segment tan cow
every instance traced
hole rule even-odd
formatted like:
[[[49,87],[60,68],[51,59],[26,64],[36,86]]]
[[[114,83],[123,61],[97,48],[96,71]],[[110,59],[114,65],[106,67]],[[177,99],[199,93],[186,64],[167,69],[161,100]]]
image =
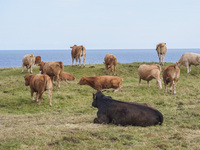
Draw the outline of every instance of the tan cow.
[[[69,47],[73,49],[71,50],[72,62],[72,68],[74,64],[74,59],[76,59],[76,65],[77,67],[78,58],[79,60],[79,67],[81,67],[81,56],[83,56],[83,65],[85,68],[85,63],[86,51],[85,47],[81,46],[83,45],[79,46],[76,45]]]
[[[40,70],[42,74],[46,74],[49,75],[52,81],[53,84],[53,79],[55,76],[58,84],[58,88],[60,88],[60,80],[62,79],[62,75],[64,68],[63,64],[60,60],[60,62],[46,62],[44,63],[43,61],[38,64],[40,66],[39,70]]]
[[[32,74],[32,72],[33,67],[36,63],[37,64],[41,62],[41,57],[39,56],[35,56],[32,54],[28,54],[24,56],[22,60],[22,73],[24,70],[24,65],[27,69],[29,73],[30,69]]]
[[[110,67],[110,75],[112,75],[112,67],[114,64],[114,75],[116,75],[116,72],[117,60],[116,56],[115,56],[111,54],[107,54],[104,59],[105,69],[105,74]]]
[[[165,92],[167,92],[167,86],[169,82],[170,84],[170,91],[172,91],[172,86],[173,88],[173,94],[176,94],[176,85],[179,79],[180,75],[180,69],[175,65],[171,65],[166,67],[163,69],[163,80],[165,87]]]
[[[151,79],[156,79],[157,83],[157,86],[162,89],[161,79],[160,74],[161,70],[161,66],[156,64],[146,65],[148,64],[144,64],[140,65],[138,69],[139,77],[139,81],[138,86],[140,85],[141,81],[142,78],[143,80],[147,81],[148,85],[149,88],[150,86],[149,81],[153,80]]]
[[[187,73],[191,72],[191,65],[196,65],[194,66],[200,65],[200,54],[195,53],[191,53],[187,52],[189,53],[184,53],[178,62],[176,62],[176,63],[179,68],[183,65],[186,66],[187,70]]]
[[[75,77],[71,74],[67,72],[63,72],[62,75],[61,81],[71,81],[75,80]],[[56,77],[55,76],[54,81],[56,81]]]
[[[82,77],[80,80],[78,84],[81,85],[88,85],[93,88],[97,90],[98,91],[102,91],[102,89],[104,89],[115,88],[114,92],[116,92],[120,90],[121,90],[122,86],[122,81],[124,80],[120,77],[112,76],[97,76],[93,77]]]
[[[166,43],[159,43],[158,45],[157,43],[156,49],[159,59],[159,64],[164,65],[164,61],[165,55],[167,51]],[[161,54],[162,56],[162,64],[161,61]]]
[[[52,92],[53,88],[51,80],[49,76],[47,75],[37,74],[35,75],[28,75],[24,76],[25,81],[25,85],[28,86],[30,86],[31,92],[31,98],[32,98],[34,102],[35,100],[33,96],[34,92],[36,92],[36,101],[37,103],[39,98],[40,100],[39,105],[40,105],[43,98],[42,97],[43,93],[47,90],[48,90],[48,94],[50,102],[49,105],[52,106],[51,100],[52,96]]]

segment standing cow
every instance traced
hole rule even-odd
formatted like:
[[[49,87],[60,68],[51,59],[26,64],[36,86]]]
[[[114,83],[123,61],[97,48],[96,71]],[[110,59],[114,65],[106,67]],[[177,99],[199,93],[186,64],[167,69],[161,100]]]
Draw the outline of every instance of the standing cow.
[[[53,78],[55,78],[55,76],[58,84],[58,88],[60,88],[60,80],[62,79],[63,69],[64,71],[64,66],[62,62],[61,61],[59,62],[43,62],[43,61],[38,64],[40,66],[39,70],[40,70],[42,74],[46,74],[49,75],[52,81],[53,84]]]
[[[76,65],[77,67],[78,60],[79,58],[79,67],[81,67],[81,56],[83,56],[83,65],[85,68],[85,63],[86,51],[85,47],[81,46],[83,45],[79,46],[76,45],[69,47],[73,49],[71,50],[72,62],[72,68],[74,64],[74,59],[76,59]]]
[[[33,93],[36,92],[36,101],[37,103],[39,98],[40,100],[39,105],[40,105],[43,98],[42,97],[43,93],[47,90],[48,90],[49,99],[50,101],[49,105],[52,106],[51,100],[52,96],[52,92],[53,88],[51,80],[49,76],[47,75],[35,74],[37,75],[28,75],[24,76],[25,81],[25,85],[28,86],[30,86],[31,92],[31,98],[32,98],[34,102],[35,100],[33,96]]]
[[[157,43],[156,49],[159,59],[159,64],[164,65],[164,61],[165,55],[167,51],[166,43],[159,43],[158,45]],[[162,56],[162,64],[161,61],[161,54]]]
[[[143,127],[155,125],[159,124],[160,126],[163,122],[163,116],[158,110],[144,105],[127,102],[124,102],[115,100],[108,96],[106,96],[101,92],[99,91],[95,94],[93,94],[93,101],[92,106],[98,108],[97,116],[98,117],[94,119],[94,123],[105,124],[113,123],[111,124],[126,126],[126,125],[139,126],[143,126]]]
[[[93,77],[82,77],[79,82],[78,84],[81,85],[88,85],[98,91],[102,91],[102,89],[104,89],[115,88],[114,92],[120,91],[122,87],[122,83],[123,79],[121,77],[111,76],[97,76]]]
[[[116,75],[116,72],[117,60],[116,56],[115,56],[111,54],[107,54],[104,59],[105,69],[105,74],[110,67],[110,75],[112,75],[112,67],[114,64],[114,75]]]
[[[41,57],[39,56],[35,56],[32,54],[28,54],[24,56],[22,60],[22,73],[24,71],[24,67],[26,67],[29,73],[30,70],[30,73],[34,73],[32,71],[34,65],[40,63],[41,61]]]
[[[165,87],[165,92],[167,92],[167,86],[169,82],[170,84],[170,91],[172,91],[172,86],[173,88],[173,94],[176,94],[176,85],[179,79],[180,75],[180,69],[175,65],[171,65],[166,67],[163,69],[163,80]]]
[[[178,62],[176,62],[176,63],[179,68],[183,65],[187,67],[187,73],[191,72],[191,65],[196,65],[194,66],[200,65],[200,54],[194,53],[184,53]]]
[[[143,64],[141,65],[140,65],[138,69],[139,77],[139,81],[138,86],[140,85],[141,81],[141,79],[146,80],[148,84],[148,87],[150,87],[149,81],[153,80],[151,79],[156,79],[157,83],[157,86],[162,89],[161,79],[160,74],[161,70],[161,66],[156,64],[146,65],[148,64]]]

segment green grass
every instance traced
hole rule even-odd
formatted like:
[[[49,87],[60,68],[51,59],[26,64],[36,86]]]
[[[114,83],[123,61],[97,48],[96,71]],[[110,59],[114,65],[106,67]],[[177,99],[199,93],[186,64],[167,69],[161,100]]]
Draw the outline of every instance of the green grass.
[[[196,150],[200,149],[200,90],[199,86],[200,80],[200,67],[192,67],[192,72],[187,75],[185,67],[181,67],[181,72],[180,79],[177,85],[177,94],[173,96],[170,92],[164,93],[164,84],[162,89],[158,89],[155,80],[150,81],[150,88],[147,87],[146,81],[142,81],[140,87],[137,87],[138,79],[138,68],[141,63],[136,63],[124,64],[118,63],[117,72],[117,76],[123,77],[123,85],[122,92],[112,93],[113,89],[109,89],[105,94],[111,96],[115,99],[123,101],[141,102],[145,102],[149,103],[160,111],[164,117],[164,121],[161,126],[141,127],[128,126],[124,127],[120,126],[100,124],[93,124],[93,119],[96,117],[97,109],[92,107],[92,93],[97,92],[89,86],[81,86],[76,84],[82,76],[91,76],[104,75],[104,64],[92,65],[86,65],[86,68],[82,68],[66,66],[64,70],[75,75],[76,80],[69,83],[65,82],[61,82],[61,88],[54,87],[52,95],[52,102],[53,106],[49,108],[49,102],[47,92],[42,95],[44,99],[40,106],[32,101],[30,94],[30,88],[24,85],[24,77],[28,72],[21,73],[21,68],[10,68],[0,69],[0,149],[90,149],[151,149],[192,149]],[[38,73],[40,68],[34,67],[33,72]],[[163,68],[172,63],[166,63]],[[91,66],[95,66],[95,68],[88,68]]]

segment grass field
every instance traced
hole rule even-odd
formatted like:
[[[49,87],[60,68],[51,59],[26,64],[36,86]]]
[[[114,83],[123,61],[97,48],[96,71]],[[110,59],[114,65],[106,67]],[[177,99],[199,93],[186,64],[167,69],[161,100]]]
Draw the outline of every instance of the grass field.
[[[71,73],[77,77],[75,81],[69,83],[65,82],[61,82],[61,88],[54,87],[52,97],[52,107],[49,107],[49,102],[47,92],[43,94],[44,100],[39,107],[38,104],[33,102],[30,96],[30,88],[24,85],[24,77],[28,72],[21,73],[21,68],[10,68],[0,69],[0,149],[24,149],[28,150],[35,149],[99,149],[151,149],[184,149],[199,150],[200,148],[200,83],[200,67],[192,67],[192,72],[188,75],[185,67],[181,67],[181,72],[180,79],[177,85],[177,94],[173,96],[170,92],[164,93],[164,84],[162,89],[158,89],[155,80],[150,81],[150,88],[148,88],[146,82],[142,81],[140,87],[137,87],[138,79],[138,68],[141,63],[119,64],[117,68],[117,76],[123,77],[123,85],[122,92],[112,93],[113,88],[107,91],[110,91],[104,94],[121,101],[140,102],[145,102],[149,103],[160,111],[164,117],[164,121],[161,126],[141,127],[128,126],[124,127],[120,126],[100,124],[93,124],[93,119],[96,117],[97,109],[92,107],[92,94],[97,92],[89,86],[81,86],[76,84],[82,76],[91,76],[104,75],[104,64],[92,65],[86,65],[86,68],[82,68],[66,66],[64,70]],[[38,73],[40,68],[35,66],[32,72]],[[95,66],[95,68],[90,68],[90,66]],[[170,64],[166,63],[164,67]]]

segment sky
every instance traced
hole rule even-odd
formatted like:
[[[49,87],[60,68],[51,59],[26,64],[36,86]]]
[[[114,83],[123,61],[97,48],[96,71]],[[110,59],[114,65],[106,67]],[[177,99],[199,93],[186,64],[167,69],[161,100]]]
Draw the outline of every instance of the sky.
[[[200,0],[0,0],[0,50],[63,50],[68,49],[75,44],[78,45],[84,45],[88,49],[155,49],[157,44],[161,42],[165,42],[168,49],[184,48],[185,49],[191,48],[198,49],[200,48]]]

